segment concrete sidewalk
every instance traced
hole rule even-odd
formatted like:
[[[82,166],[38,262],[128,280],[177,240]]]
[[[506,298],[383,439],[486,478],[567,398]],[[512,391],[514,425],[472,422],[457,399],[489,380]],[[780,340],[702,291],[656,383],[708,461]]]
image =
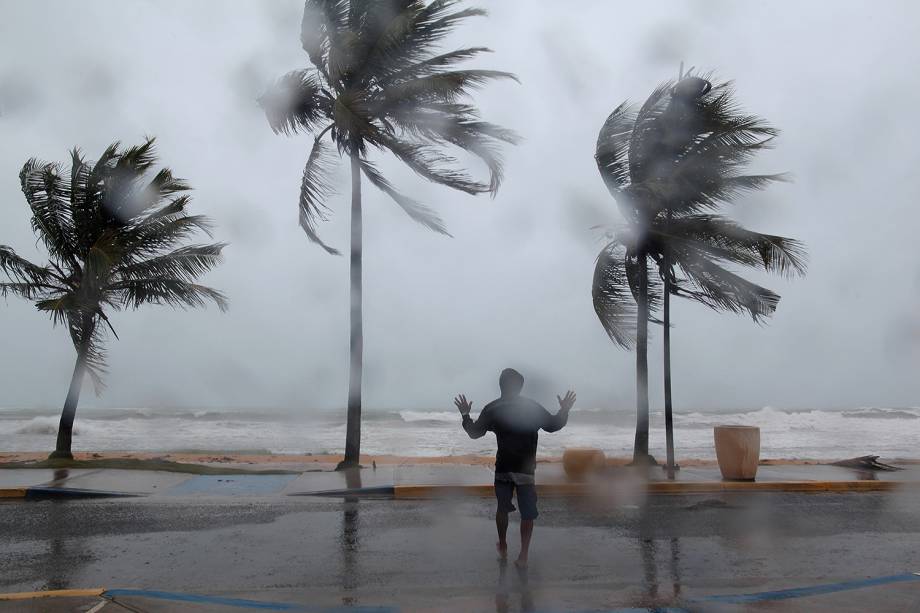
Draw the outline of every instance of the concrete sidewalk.
[[[221,496],[244,497],[298,495],[357,495],[404,498],[424,498],[463,494],[477,496],[491,496],[494,473],[488,466],[437,464],[399,464],[349,471],[316,470],[295,474],[258,474],[198,475],[161,471],[110,469],[0,469],[0,498],[106,497],[110,496],[207,497]],[[653,468],[645,475],[626,467],[610,468],[586,483],[574,483],[566,478],[561,462],[540,463],[537,472],[537,484],[540,495],[579,496],[606,491],[631,490],[654,494],[676,494],[773,491],[833,491],[837,492],[886,491],[901,487],[920,486],[920,466],[906,466],[898,472],[871,472],[828,465],[763,465],[759,469],[756,482],[723,482],[717,467],[693,467],[679,470],[675,481],[667,481],[663,469]]]

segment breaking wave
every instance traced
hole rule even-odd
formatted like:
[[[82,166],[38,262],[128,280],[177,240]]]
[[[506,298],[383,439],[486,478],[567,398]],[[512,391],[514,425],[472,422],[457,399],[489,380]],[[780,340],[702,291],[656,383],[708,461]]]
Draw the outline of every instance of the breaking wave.
[[[90,409],[78,411],[75,427],[75,449],[101,451],[176,451],[189,449],[223,451],[266,449],[276,453],[309,453],[340,452],[345,437],[344,411],[292,413],[224,411],[216,410]],[[840,410],[788,410],[768,407],[752,411],[675,413],[675,441],[679,458],[714,458],[712,426],[724,424],[760,426],[763,458],[838,459],[870,454],[906,458],[918,456],[920,445],[920,408],[865,407]],[[456,410],[365,411],[361,450],[367,453],[425,456],[495,453],[493,436],[470,441],[461,428]],[[566,428],[557,433],[539,436],[539,454],[559,456],[567,446],[596,446],[612,456],[629,456],[632,448],[635,424],[634,410],[575,409]],[[57,411],[0,410],[0,451],[43,451],[53,446],[59,418]],[[650,415],[650,450],[657,456],[664,452],[664,417],[659,410]]]

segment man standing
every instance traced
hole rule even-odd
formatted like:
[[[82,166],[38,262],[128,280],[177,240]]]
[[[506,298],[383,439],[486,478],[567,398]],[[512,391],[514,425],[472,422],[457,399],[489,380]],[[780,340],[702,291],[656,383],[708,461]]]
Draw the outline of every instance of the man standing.
[[[461,414],[463,428],[472,439],[480,438],[490,431],[496,433],[497,451],[495,467],[495,492],[498,504],[496,515],[498,538],[497,549],[502,559],[507,558],[507,541],[508,513],[515,510],[511,495],[516,490],[521,516],[521,550],[515,565],[526,567],[534,520],[538,515],[534,479],[538,433],[541,428],[549,432],[556,432],[566,425],[570,409],[575,404],[576,394],[569,390],[563,399],[557,396],[561,410],[554,416],[537,402],[520,395],[525,380],[517,370],[508,368],[502,371],[499,381],[501,397],[486,405],[475,422],[468,416],[473,406],[462,393],[454,400]]]

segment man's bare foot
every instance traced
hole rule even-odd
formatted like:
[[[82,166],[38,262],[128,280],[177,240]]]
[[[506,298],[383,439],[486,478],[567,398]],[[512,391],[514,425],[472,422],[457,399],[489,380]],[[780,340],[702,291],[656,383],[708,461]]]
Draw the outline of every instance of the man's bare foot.
[[[499,557],[499,561],[503,561],[507,560],[507,543],[503,543],[499,541],[496,543],[496,547]]]
[[[517,568],[522,569],[526,569],[528,565],[528,562],[527,557],[518,557],[514,563]]]

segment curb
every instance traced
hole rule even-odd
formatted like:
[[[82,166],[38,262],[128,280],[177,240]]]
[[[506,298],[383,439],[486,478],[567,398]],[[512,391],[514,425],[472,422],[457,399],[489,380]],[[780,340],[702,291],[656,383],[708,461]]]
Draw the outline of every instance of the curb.
[[[816,492],[835,493],[858,492],[882,492],[893,491],[903,486],[918,485],[909,482],[861,480],[863,481],[803,481],[749,482],[737,481],[687,482],[683,483],[669,482],[654,482],[649,484],[649,493],[660,494],[681,494],[753,491],[760,492]]]
[[[135,497],[143,496],[147,494],[140,494],[110,491],[73,488],[63,488],[55,487],[36,486],[32,487],[0,489],[0,498],[31,499],[107,498],[124,497]]]
[[[919,484],[890,481],[810,481],[744,482],[703,481],[699,482],[650,482],[644,485],[648,495],[684,495],[738,492],[848,493],[885,492]],[[495,492],[492,484],[476,485],[405,485],[289,493],[289,496],[352,497],[407,499],[430,499],[456,496],[491,497]],[[571,484],[536,484],[538,494],[545,497],[586,497],[602,493],[607,488],[594,484],[575,483]]]
[[[104,588],[91,588],[87,589],[74,589],[52,590],[14,593],[0,593],[0,601],[5,601],[28,600],[40,598],[63,598],[86,597],[101,597],[105,592]]]

